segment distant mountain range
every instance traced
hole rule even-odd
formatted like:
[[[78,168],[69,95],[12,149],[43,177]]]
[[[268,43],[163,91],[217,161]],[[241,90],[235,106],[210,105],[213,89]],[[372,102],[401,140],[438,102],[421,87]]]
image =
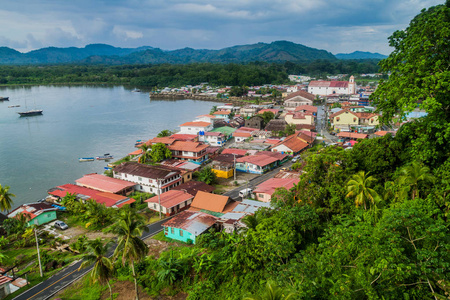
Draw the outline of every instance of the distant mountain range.
[[[384,59],[388,56],[377,53],[366,52],[358,51],[354,51],[356,52],[346,54],[342,53],[337,54],[334,56],[338,59],[343,59],[341,60],[350,59]]]
[[[82,48],[71,47],[65,48],[48,47],[24,53],[5,47],[0,47],[0,65],[9,65],[48,64],[68,64],[72,63],[81,64],[159,64],[164,63],[177,64],[200,63],[204,62],[219,63],[246,63],[255,61],[274,62],[306,62],[321,59],[327,60],[346,59],[360,59],[371,58],[380,59],[386,57],[380,54],[359,51],[349,54],[339,54],[335,56],[329,52],[286,41],[277,41],[269,44],[263,43],[235,46],[217,50],[198,49],[186,48],[169,51],[147,46],[136,48],[120,48],[102,44],[92,44]]]

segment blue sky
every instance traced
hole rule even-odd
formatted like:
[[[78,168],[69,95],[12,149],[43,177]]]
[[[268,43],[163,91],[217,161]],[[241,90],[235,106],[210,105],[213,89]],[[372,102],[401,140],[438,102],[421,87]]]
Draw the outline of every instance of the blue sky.
[[[24,52],[49,46],[62,47],[83,47],[88,44],[103,43],[119,47],[132,48],[142,46],[150,46],[168,50],[190,47],[196,49],[219,49],[236,45],[286,40],[335,53],[349,53],[357,50],[390,54],[387,38],[396,30],[405,29],[411,19],[424,8],[444,3],[444,0],[195,0],[191,1],[171,0],[5,0],[0,7],[0,46],[5,46]]]

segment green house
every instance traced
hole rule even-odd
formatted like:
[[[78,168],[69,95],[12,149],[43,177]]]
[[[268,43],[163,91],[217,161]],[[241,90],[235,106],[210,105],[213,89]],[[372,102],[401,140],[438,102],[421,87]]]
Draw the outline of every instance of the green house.
[[[191,242],[195,244],[197,237],[201,234],[206,231],[215,224],[218,218],[208,214],[201,212],[196,212],[187,210],[180,213],[176,215],[171,219],[163,224],[165,236],[169,238],[188,243]]]
[[[39,226],[40,225],[45,224],[54,220],[57,219],[56,211],[59,210],[48,203],[42,202],[35,203],[25,204],[15,209],[10,213],[8,215],[9,219],[15,217],[21,214],[28,218],[28,226],[35,225]]]

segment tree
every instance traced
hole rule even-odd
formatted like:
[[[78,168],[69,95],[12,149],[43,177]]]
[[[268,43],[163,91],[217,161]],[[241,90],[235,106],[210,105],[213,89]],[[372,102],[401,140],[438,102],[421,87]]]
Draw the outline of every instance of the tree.
[[[153,145],[152,146],[151,153],[151,157],[154,162],[159,162],[165,159],[171,158],[173,156],[172,155],[171,151],[167,148],[165,144],[161,143],[157,143]]]
[[[292,292],[287,292],[286,290],[279,287],[273,282],[271,281],[267,281],[265,289],[261,296],[255,295],[246,296],[242,299],[245,300],[284,300],[293,299],[296,294]]]
[[[288,136],[294,134],[296,130],[296,125],[294,124],[287,124],[284,132],[286,136]]]
[[[376,182],[376,178],[372,176],[368,176],[363,170],[352,176],[353,179],[348,181],[347,186],[348,193],[345,197],[351,198],[355,198],[355,202],[356,206],[364,205],[364,209],[367,209],[366,201],[370,201],[373,205],[379,197],[375,190],[371,189],[370,186],[372,183]]]
[[[136,298],[137,300],[139,299],[138,292],[137,277],[135,269],[135,263],[140,261],[145,257],[148,252],[148,247],[140,238],[143,232],[148,230],[142,216],[138,215],[131,207],[127,206],[121,208],[118,218],[118,221],[113,225],[112,230],[113,233],[117,234],[118,238],[118,245],[114,252],[114,257],[121,257],[122,264],[124,265],[128,262],[131,266],[135,286]]]
[[[160,133],[157,134],[158,139],[160,137],[167,137],[172,135],[173,133],[173,132],[167,129],[162,130]]]
[[[211,115],[215,114],[213,113],[217,111],[217,106],[213,106],[210,111],[210,115]]]
[[[108,248],[109,244],[104,245],[100,238],[95,239],[87,241],[87,248],[88,252],[83,255],[83,262],[79,268],[79,270],[87,267],[94,263],[93,268],[90,273],[90,276],[93,283],[99,282],[102,285],[107,284],[109,288],[111,300],[113,299],[112,294],[112,290],[109,281],[112,277],[114,272],[114,267],[112,262],[107,256]]]
[[[435,181],[435,177],[430,173],[430,169],[426,166],[421,165],[417,161],[413,161],[410,165],[406,166],[401,169],[402,176],[400,177],[400,181],[411,188],[412,192],[411,196],[413,200],[417,197],[419,197],[419,182],[427,183],[431,183]]]
[[[407,149],[414,158],[437,164],[445,160],[450,149],[450,70],[448,66],[450,62],[449,52],[450,44],[450,1],[446,1],[446,5],[440,5],[424,10],[411,21],[408,28],[394,32],[389,38],[389,45],[394,48],[389,57],[380,62],[382,72],[391,72],[388,81],[382,80],[371,98],[376,106],[378,111],[382,112],[380,119],[382,123],[389,124],[395,116],[401,121],[405,120],[407,114],[417,108],[425,110],[428,115],[424,118],[421,118],[408,127],[414,130],[408,134],[412,145]]]
[[[0,211],[8,211],[11,209],[13,201],[12,201],[11,197],[15,197],[15,195],[9,192],[10,187],[8,186],[4,186],[0,185]]]
[[[270,111],[265,111],[261,116],[263,119],[265,125],[267,125],[268,124],[270,120],[274,119],[275,117],[274,113]]]
[[[198,180],[206,183],[207,184],[214,184],[217,178],[216,174],[212,171],[212,167],[211,167],[207,166],[209,167],[204,167],[198,174]]]
[[[142,151],[142,153],[140,157],[139,158],[139,163],[145,164],[146,163],[150,161],[152,157],[151,158],[151,153],[152,147],[148,145],[145,143],[144,143],[139,147]]]

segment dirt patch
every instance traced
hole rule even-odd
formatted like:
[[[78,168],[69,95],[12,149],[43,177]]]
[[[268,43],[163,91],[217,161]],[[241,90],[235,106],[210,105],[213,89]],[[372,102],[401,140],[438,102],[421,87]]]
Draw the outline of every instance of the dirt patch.
[[[156,260],[157,259],[158,259],[161,253],[165,251],[170,247],[172,246],[176,247],[182,245],[180,244],[176,242],[169,242],[161,241],[153,239],[150,238],[143,241],[148,245],[149,249],[148,256],[154,256]],[[186,247],[186,244],[181,244],[184,246]]]
[[[112,293],[118,293],[118,296],[114,299],[119,300],[135,300],[135,290],[134,283],[129,281],[121,281],[113,284],[112,289]],[[139,293],[139,299],[146,300],[184,300],[188,297],[186,293],[179,293],[174,296],[168,296],[162,295],[155,297],[151,297],[144,292],[140,286],[138,287]],[[105,291],[100,299],[105,300],[111,299],[109,297],[109,291]]]
[[[70,238],[69,244],[75,242],[80,235],[86,235],[88,239],[95,239],[99,237],[103,239],[116,237],[115,236],[115,235],[111,233],[106,234],[100,231],[89,231],[89,230],[79,226],[74,226],[62,231],[64,232],[61,233]]]

